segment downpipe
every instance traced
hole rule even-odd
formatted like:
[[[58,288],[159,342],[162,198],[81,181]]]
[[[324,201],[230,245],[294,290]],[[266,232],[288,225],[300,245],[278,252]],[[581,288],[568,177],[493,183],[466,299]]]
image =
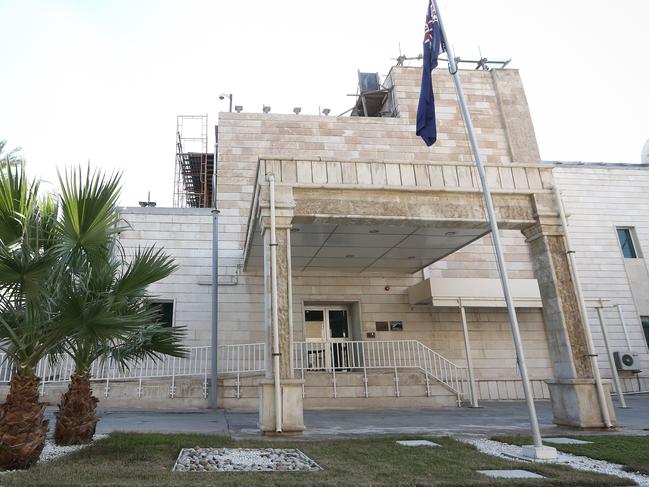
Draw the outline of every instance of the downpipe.
[[[275,202],[275,183],[273,175],[268,175],[267,179],[269,186],[270,226],[270,244],[271,270],[271,297],[272,317],[273,349],[272,353],[273,359],[274,394],[275,406],[275,429],[278,433],[282,432],[282,424],[280,368],[279,334],[278,319],[278,293],[277,270],[277,250],[276,227]]]

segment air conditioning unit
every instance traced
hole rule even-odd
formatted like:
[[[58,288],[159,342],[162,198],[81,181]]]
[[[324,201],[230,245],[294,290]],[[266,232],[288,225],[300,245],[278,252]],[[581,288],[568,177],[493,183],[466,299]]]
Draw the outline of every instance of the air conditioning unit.
[[[624,351],[615,351],[614,354],[614,358],[617,369],[621,371],[628,371],[636,373],[640,372],[638,354],[634,352]]]

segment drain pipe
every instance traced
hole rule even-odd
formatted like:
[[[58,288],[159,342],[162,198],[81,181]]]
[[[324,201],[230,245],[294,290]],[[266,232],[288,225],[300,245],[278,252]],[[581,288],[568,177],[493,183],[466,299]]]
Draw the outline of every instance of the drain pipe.
[[[277,269],[277,247],[276,232],[275,209],[275,183],[273,175],[268,175],[267,179],[269,186],[270,226],[270,231],[271,281],[272,331],[273,335],[273,350],[272,354],[273,358],[274,394],[275,404],[275,428],[276,432],[282,432],[282,426],[281,396],[280,369],[279,333],[278,324],[278,292]]]
[[[593,340],[588,319],[587,311],[574,257],[574,252],[571,245],[567,221],[564,208],[559,189],[555,184],[554,186],[554,192],[559,212],[561,223],[564,230],[564,238],[566,246],[566,253],[568,257],[569,269],[575,288],[580,311],[583,319],[584,331],[586,338],[588,355],[591,360],[591,364],[596,387],[597,395],[603,422],[607,428],[613,428],[602,382]]]

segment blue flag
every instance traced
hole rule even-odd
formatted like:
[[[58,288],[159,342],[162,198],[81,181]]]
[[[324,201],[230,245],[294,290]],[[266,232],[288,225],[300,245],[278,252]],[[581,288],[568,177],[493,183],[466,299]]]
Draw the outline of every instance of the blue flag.
[[[436,10],[431,0],[429,0],[429,4],[426,17],[425,33],[423,47],[423,66],[421,88],[416,121],[416,134],[422,137],[427,146],[430,146],[436,142],[437,138],[434,98],[432,84],[432,70],[438,65],[438,55],[446,50],[441,31]]]

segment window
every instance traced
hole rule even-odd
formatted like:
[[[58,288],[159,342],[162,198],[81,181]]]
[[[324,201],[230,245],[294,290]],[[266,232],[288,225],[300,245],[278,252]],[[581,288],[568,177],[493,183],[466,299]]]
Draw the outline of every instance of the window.
[[[649,346],[649,316],[641,316],[641,321],[644,332],[645,337],[647,344],[648,348]]]
[[[617,233],[623,255],[626,258],[636,258],[638,257],[634,243],[632,228],[617,228]]]
[[[165,327],[172,327],[174,322],[174,301],[151,301],[150,305],[153,308],[158,308],[159,317],[158,318],[159,322]]]

